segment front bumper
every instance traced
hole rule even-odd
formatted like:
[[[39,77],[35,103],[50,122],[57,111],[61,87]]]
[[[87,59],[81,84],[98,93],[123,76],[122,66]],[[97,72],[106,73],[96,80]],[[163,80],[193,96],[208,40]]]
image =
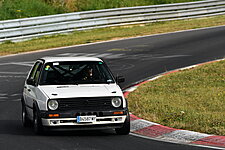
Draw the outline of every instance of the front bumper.
[[[87,123],[79,123],[77,122],[77,118],[42,118],[42,122],[43,126],[55,126],[53,127],[60,126],[82,126],[99,125],[107,125],[112,124],[110,125],[117,124],[123,124],[125,122],[127,115],[122,115],[120,116],[108,116],[100,117],[96,117],[96,121],[95,122]]]
[[[68,126],[72,127],[72,126],[76,127],[80,127],[103,126],[119,126],[123,125],[125,121],[129,114],[129,113],[126,107],[125,109],[114,110],[106,111],[83,111],[79,110],[67,111],[41,111],[40,117],[42,121],[42,125],[48,127],[55,127]],[[77,116],[96,116],[96,120],[93,122],[82,123],[77,121]],[[59,114],[59,116],[57,117],[49,117],[49,114]],[[113,114],[116,112],[122,112],[122,114]]]

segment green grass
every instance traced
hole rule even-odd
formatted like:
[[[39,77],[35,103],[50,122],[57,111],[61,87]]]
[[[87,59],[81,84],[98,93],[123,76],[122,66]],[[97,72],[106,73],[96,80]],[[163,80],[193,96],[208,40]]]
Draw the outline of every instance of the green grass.
[[[39,16],[56,14],[65,12],[66,11],[62,8],[56,7],[51,6],[51,5],[44,2],[40,0],[5,0],[0,3],[0,20],[14,19],[30,17]]]
[[[0,20],[3,20],[14,19],[32,17],[39,16],[56,14],[63,13],[81,11],[93,10],[102,9],[112,8],[127,7],[137,6],[150,5],[162,4],[173,3],[184,2],[197,1],[199,0],[0,0]]]
[[[0,45],[0,55],[15,54],[23,52],[38,50],[52,48],[67,46],[94,42],[101,41],[131,37],[147,35],[154,34],[170,32],[205,27],[223,25],[225,25],[225,15],[221,16],[207,18],[187,20],[173,21],[154,23],[129,26],[116,27],[106,28],[100,29],[75,32],[71,34],[65,35],[59,35],[49,36],[37,39],[33,39],[33,40],[15,43],[8,41]]]
[[[222,61],[214,63],[205,65],[192,69],[170,74],[151,82],[142,85],[136,90],[128,95],[129,107],[131,112],[140,117],[148,120],[154,122],[171,127],[196,131],[206,133],[220,135],[225,135],[225,68],[225,61]]]
[[[80,5],[79,4],[78,10],[96,10],[100,9],[115,8],[125,7],[140,6],[153,5],[164,4],[175,3],[188,2],[193,1],[197,1],[199,0],[79,0],[82,1],[84,2]]]

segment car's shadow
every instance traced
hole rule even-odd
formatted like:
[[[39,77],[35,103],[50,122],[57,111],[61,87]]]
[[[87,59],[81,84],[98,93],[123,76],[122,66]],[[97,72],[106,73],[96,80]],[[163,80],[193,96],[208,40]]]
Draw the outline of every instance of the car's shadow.
[[[36,136],[114,136],[116,135],[115,131],[111,129],[105,130],[67,130],[65,131],[53,130],[45,132],[44,133],[40,135],[36,135],[33,130],[33,127],[26,127],[26,128],[22,126],[21,120],[0,120],[0,136],[1,134],[12,135],[19,135]]]

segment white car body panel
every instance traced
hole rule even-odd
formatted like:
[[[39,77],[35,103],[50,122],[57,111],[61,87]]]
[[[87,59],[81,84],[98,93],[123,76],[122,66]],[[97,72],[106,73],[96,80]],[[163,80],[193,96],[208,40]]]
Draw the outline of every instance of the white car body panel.
[[[36,93],[38,93],[41,95],[37,95],[36,99],[39,100],[40,103],[39,104],[40,110],[47,110],[47,103],[42,101],[44,100],[43,99],[47,100],[48,99],[58,99],[63,98],[90,97],[111,97],[115,96],[122,97],[123,99],[123,107],[126,107],[126,104],[125,99],[122,92],[117,84],[82,84],[78,85],[54,85],[38,86]]]
[[[45,63],[49,62],[53,62],[68,61],[99,61],[103,62],[101,59],[93,57],[43,57],[45,58],[41,58],[45,60]]]
[[[115,96],[121,96],[121,93],[117,86],[114,84],[82,84],[78,85],[67,85],[59,86],[61,85],[39,86],[39,87],[42,91],[46,93],[47,96],[51,99],[63,98],[80,97],[96,97]]]

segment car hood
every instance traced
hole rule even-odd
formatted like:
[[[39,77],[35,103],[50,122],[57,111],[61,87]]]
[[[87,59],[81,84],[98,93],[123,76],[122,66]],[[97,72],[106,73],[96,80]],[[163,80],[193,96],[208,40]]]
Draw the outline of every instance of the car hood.
[[[40,90],[46,94],[50,99],[66,98],[83,97],[97,97],[116,96],[122,96],[122,92],[117,84],[103,84],[93,85],[89,84],[87,85],[67,85],[63,86],[61,85],[57,85],[39,86]]]

